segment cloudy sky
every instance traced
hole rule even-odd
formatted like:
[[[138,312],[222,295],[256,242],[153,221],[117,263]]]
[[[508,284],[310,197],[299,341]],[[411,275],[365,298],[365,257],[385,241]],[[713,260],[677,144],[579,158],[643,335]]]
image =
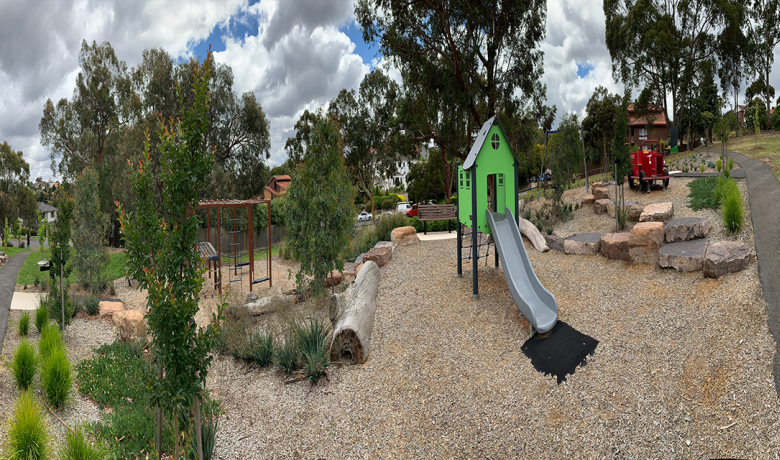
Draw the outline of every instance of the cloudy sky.
[[[63,0],[0,0],[0,15],[3,19],[0,29],[0,141],[8,141],[15,150],[23,150],[31,168],[31,177],[52,177],[49,154],[40,144],[38,126],[45,101],[71,97],[78,72],[77,58],[82,40],[111,43],[119,58],[131,67],[139,64],[143,49],[161,47],[176,57],[203,56],[210,44],[217,61],[232,66],[235,76],[234,89],[241,93],[253,90],[271,121],[272,149],[271,166],[285,161],[284,143],[293,133],[293,125],[302,112],[325,104],[343,88],[357,88],[363,76],[378,63],[375,49],[364,44],[353,16],[353,0],[201,0],[188,2],[175,0],[82,0],[70,2]],[[604,17],[600,0],[548,0],[547,36],[543,44],[545,72],[543,80],[548,89],[548,103],[557,105],[559,114],[572,111],[581,112],[595,87],[600,84],[615,92],[623,89],[612,80],[609,54],[604,43]]]

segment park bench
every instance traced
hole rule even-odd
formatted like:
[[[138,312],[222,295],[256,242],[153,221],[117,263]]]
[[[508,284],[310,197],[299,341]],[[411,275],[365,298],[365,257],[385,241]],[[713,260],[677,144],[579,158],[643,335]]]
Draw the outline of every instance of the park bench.
[[[455,220],[457,218],[456,213],[456,209],[454,204],[436,205],[424,205],[420,204],[418,207],[419,214],[417,218],[424,223],[424,234],[427,234],[427,227],[426,222],[429,221]],[[448,223],[448,232],[451,232],[451,230]]]

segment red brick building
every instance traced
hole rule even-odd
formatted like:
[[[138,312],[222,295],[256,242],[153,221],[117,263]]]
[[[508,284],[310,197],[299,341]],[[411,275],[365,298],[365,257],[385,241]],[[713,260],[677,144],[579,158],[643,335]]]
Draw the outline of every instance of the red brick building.
[[[629,126],[628,127],[628,142],[633,146],[640,146],[644,140],[662,140],[666,141],[669,137],[669,130],[666,123],[666,119],[662,110],[653,110],[648,117],[638,117],[633,104],[629,104],[628,109]],[[649,126],[647,118],[653,123]]]
[[[267,200],[271,200],[281,193],[287,190],[290,184],[291,178],[289,175],[275,175],[269,180],[268,184],[264,187],[263,194],[263,199]]]

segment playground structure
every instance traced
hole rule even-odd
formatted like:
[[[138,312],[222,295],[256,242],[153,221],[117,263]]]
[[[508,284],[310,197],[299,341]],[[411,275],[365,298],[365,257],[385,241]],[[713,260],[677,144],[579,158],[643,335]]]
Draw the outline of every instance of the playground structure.
[[[208,200],[200,201],[197,210],[205,210],[207,226],[207,241],[197,243],[197,247],[208,267],[209,279],[213,279],[213,286],[221,295],[223,286],[222,265],[222,210],[226,208],[232,210],[232,216],[227,219],[228,237],[233,239],[228,244],[228,284],[235,283],[240,283],[243,292],[244,268],[248,268],[248,285],[250,293],[254,285],[268,281],[270,288],[272,284],[271,249],[271,213],[270,200],[250,199],[248,200]],[[265,268],[265,276],[255,279],[255,273],[253,217],[252,216],[253,206],[259,204],[267,204],[268,226],[266,259]],[[238,261],[243,256],[238,239],[242,232],[239,228],[242,219],[237,216],[237,209],[247,208],[248,238],[248,262]],[[211,209],[216,209],[216,250],[212,243]]]
[[[499,120],[494,116],[483,125],[463,165],[458,164],[457,181],[458,190],[457,211],[457,276],[462,278],[462,227],[470,227],[472,256],[473,297],[478,300],[478,263],[480,256],[481,239],[478,235],[485,234],[492,235],[495,246],[495,267],[502,261],[506,280],[515,303],[529,322],[532,335],[534,330],[540,333],[546,333],[554,327],[557,321],[557,303],[553,295],[541,284],[532,267],[520,235],[516,218],[518,211],[518,165]]]
[[[632,171],[628,178],[629,187],[632,189],[636,188],[638,180],[638,190],[650,193],[651,187],[657,179],[662,181],[664,189],[668,188],[670,178],[667,167],[666,169],[663,154],[660,150],[660,143],[656,140],[644,140],[637,151],[631,153]],[[655,148],[651,147],[655,144]]]

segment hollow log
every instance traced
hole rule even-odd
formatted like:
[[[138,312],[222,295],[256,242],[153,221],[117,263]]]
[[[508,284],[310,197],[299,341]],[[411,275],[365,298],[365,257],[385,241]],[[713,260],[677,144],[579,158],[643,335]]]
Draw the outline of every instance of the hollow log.
[[[331,296],[331,303],[329,307],[329,315],[334,325],[334,330],[331,348],[331,360],[343,362],[349,364],[362,364],[367,360],[369,352],[370,338],[373,326],[376,308],[376,298],[381,272],[377,264],[372,261],[367,261],[361,269],[355,281],[343,294]]]
[[[537,228],[529,221],[521,217],[518,217],[518,228],[521,234],[527,237],[538,251],[543,252],[549,251],[549,248],[544,238]]]

